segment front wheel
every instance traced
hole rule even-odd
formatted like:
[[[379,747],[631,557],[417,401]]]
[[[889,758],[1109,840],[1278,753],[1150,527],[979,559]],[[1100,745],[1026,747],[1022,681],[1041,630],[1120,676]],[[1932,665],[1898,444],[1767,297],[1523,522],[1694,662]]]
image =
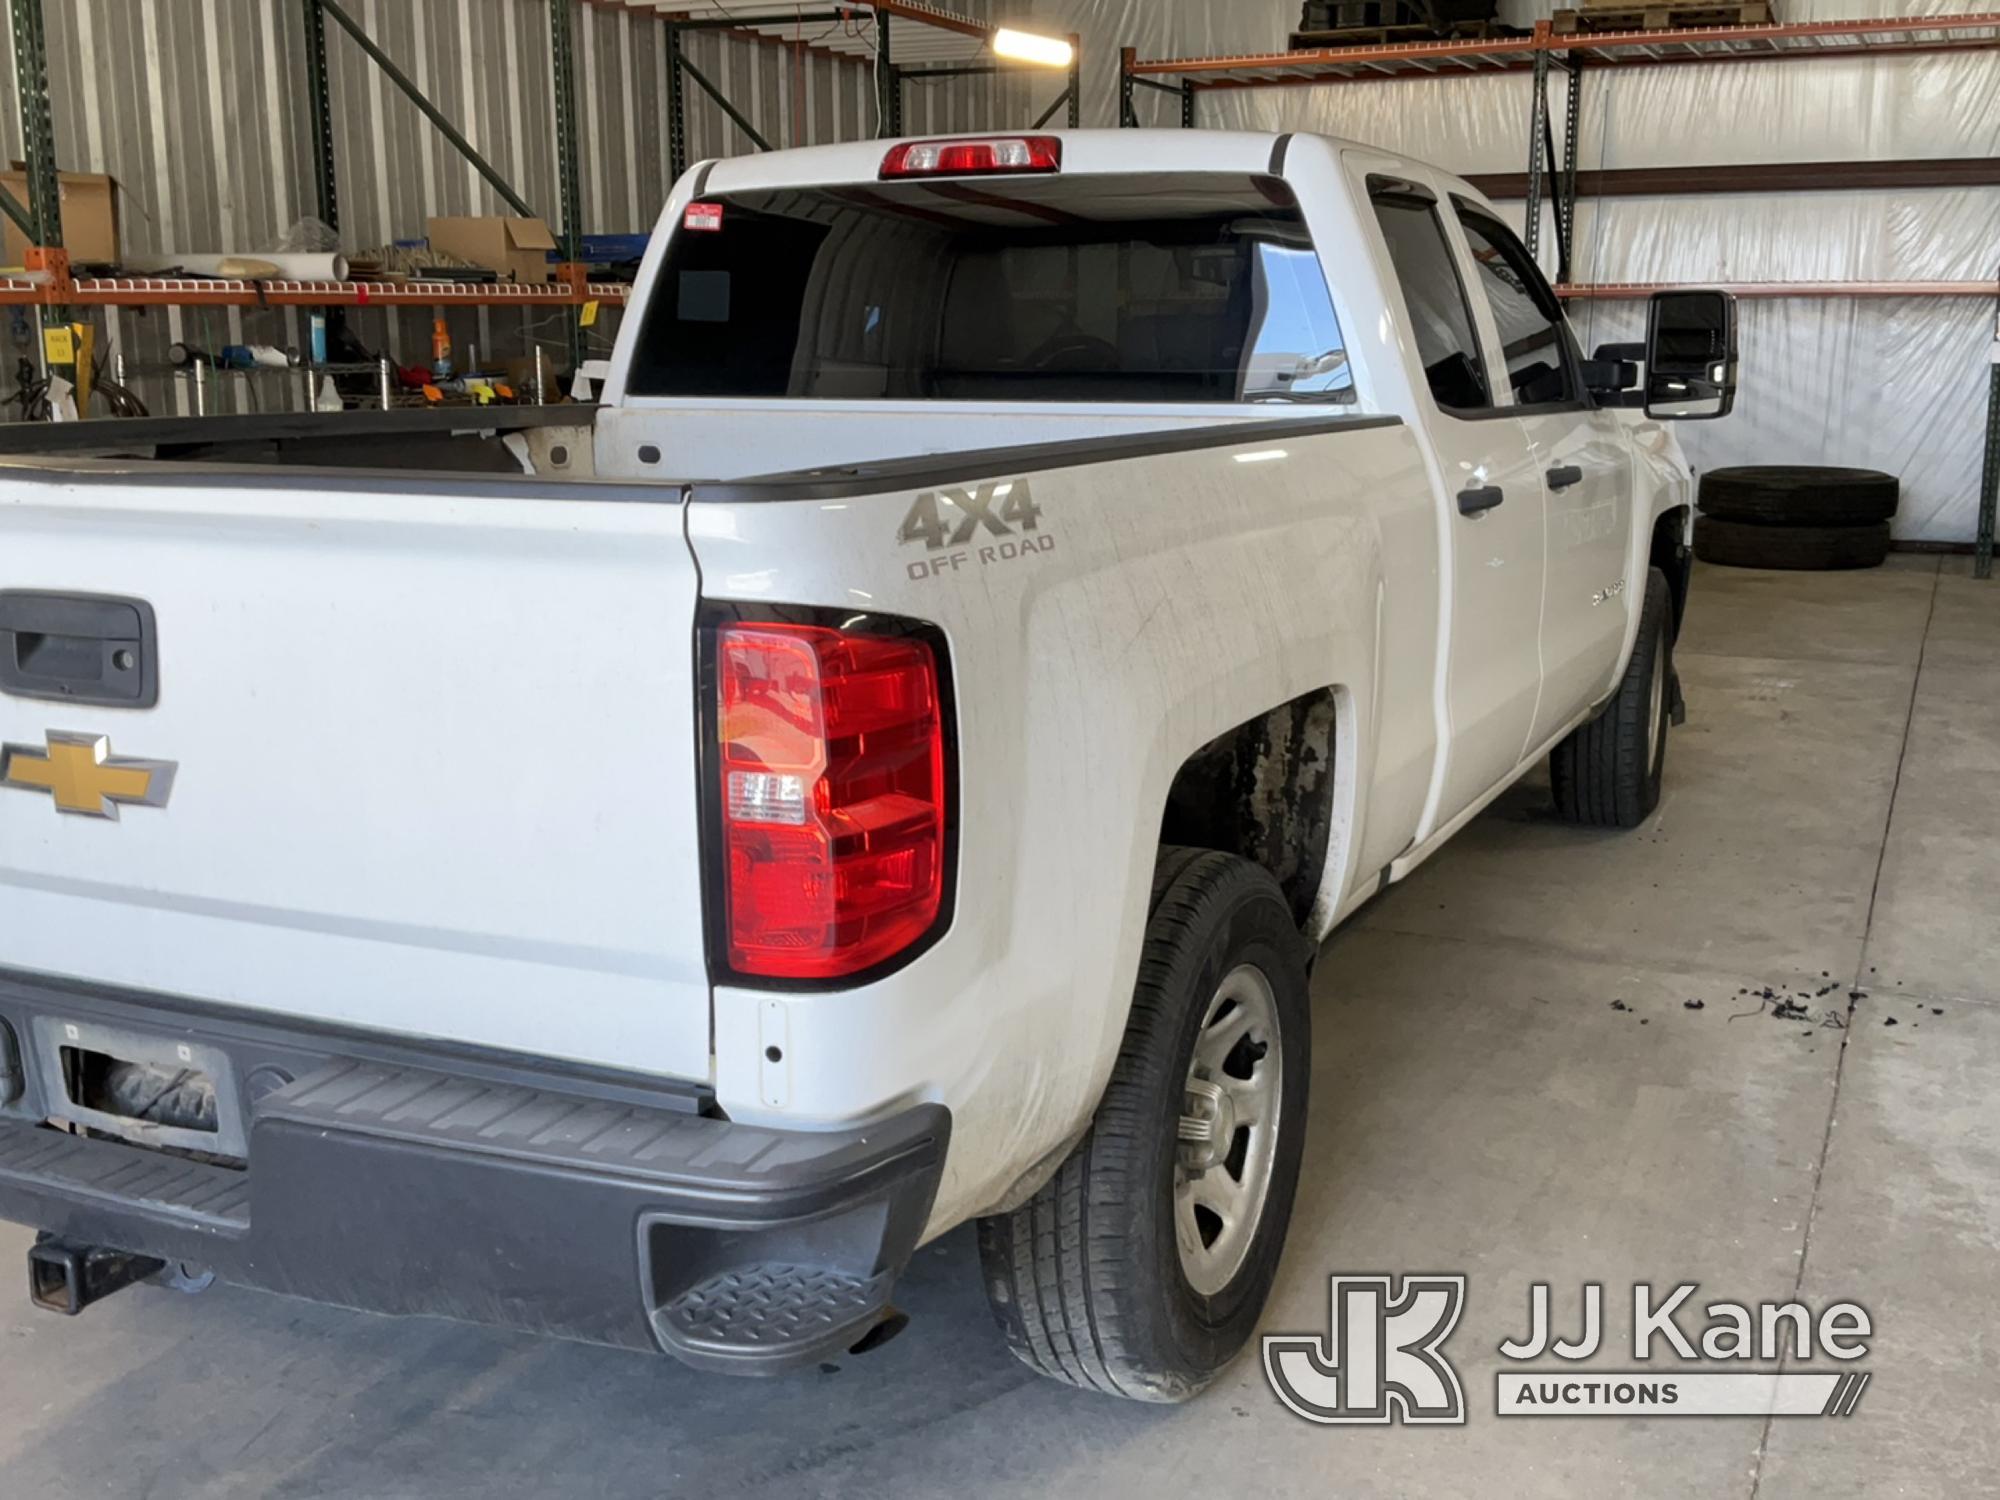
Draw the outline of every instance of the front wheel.
[[[1571,733],[1551,754],[1551,785],[1558,814],[1568,822],[1589,826],[1635,828],[1655,811],[1660,798],[1669,721],[1673,706],[1672,603],[1666,576],[1657,568],[1648,573],[1637,638],[1618,690],[1597,716]]]
[[[1282,891],[1269,873],[1237,857],[1210,851],[1167,849],[1159,862],[1139,979],[1123,1044],[1089,1132],[1049,1182],[1021,1208],[979,1221],[979,1242],[989,1301],[1012,1350],[1033,1369],[1060,1381],[1129,1398],[1160,1402],[1184,1401],[1199,1392],[1252,1336],[1275,1276],[1295,1192],[1304,1132],[1311,1055],[1306,950]]]

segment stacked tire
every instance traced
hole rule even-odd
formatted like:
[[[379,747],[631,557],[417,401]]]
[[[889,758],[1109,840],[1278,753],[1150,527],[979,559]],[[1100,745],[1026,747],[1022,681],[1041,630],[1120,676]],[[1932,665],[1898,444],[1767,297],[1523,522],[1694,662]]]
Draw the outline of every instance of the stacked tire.
[[[1816,571],[1876,567],[1885,560],[1890,544],[1890,522],[1897,510],[1900,484],[1893,475],[1861,469],[1806,466],[1760,466],[1716,469],[1702,476],[1694,538],[1695,557],[1709,563],[1736,567]]]

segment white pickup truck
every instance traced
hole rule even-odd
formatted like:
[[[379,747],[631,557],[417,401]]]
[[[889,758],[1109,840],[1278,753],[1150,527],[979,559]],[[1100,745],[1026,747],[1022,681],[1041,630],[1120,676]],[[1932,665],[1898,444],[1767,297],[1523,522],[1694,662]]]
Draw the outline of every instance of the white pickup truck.
[[[677,185],[642,268],[598,404],[439,418],[385,414],[80,424],[4,434],[0,515],[0,1215],[42,1230],[29,1259],[35,1300],[69,1313],[135,1280],[225,1280],[378,1312],[442,1315],[669,1353],[718,1371],[788,1370],[894,1332],[893,1284],[916,1246],[974,1218],[992,1309],[1019,1357],[1048,1375],[1131,1398],[1185,1399],[1246,1343],[1272,1284],[1300,1169],[1310,1065],[1308,975],[1321,939],[1548,755],[1558,810],[1578,823],[1630,828],[1654,809],[1677,692],[1670,654],[1688,582],[1689,473],[1659,416],[1718,415],[1734,392],[1734,309],[1710,292],[1657,300],[1646,366],[1585,360],[1532,258],[1470,186],[1423,164],[1320,136],[1128,131],[831,146],[702,164]]]

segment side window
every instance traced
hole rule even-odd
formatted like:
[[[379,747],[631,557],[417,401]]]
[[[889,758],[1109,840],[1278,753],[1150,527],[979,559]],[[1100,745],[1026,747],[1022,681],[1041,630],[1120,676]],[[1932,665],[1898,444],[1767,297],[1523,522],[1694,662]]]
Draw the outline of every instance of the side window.
[[[1252,347],[1243,365],[1240,401],[1290,400],[1350,403],[1355,399],[1352,375],[1331,296],[1315,249],[1265,239],[1255,243]]]
[[[1390,192],[1374,195],[1374,207],[1412,319],[1419,356],[1437,404],[1445,410],[1468,411],[1488,409],[1493,403],[1463,286],[1434,203],[1412,196]]]
[[[1508,378],[1520,405],[1572,402],[1580,399],[1580,389],[1557,299],[1519,239],[1496,219],[1460,204],[1460,220],[1477,273],[1476,282],[1489,305],[1499,331]]]

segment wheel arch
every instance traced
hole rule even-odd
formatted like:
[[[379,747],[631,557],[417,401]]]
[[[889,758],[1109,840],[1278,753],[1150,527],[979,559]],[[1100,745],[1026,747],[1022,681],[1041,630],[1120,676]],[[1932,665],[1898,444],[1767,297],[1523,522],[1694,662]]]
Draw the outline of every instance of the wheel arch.
[[[1655,518],[1649,543],[1648,566],[1660,569],[1666,577],[1672,602],[1673,636],[1677,640],[1684,621],[1690,591],[1693,556],[1691,545],[1692,508],[1683,504],[1663,512]]]
[[[1308,926],[1329,875],[1345,860],[1344,840],[1338,839],[1337,814],[1351,776],[1351,754],[1344,740],[1346,694],[1336,686],[1325,686],[1297,696],[1220,733],[1189,754],[1176,771],[1168,791],[1158,834],[1161,845],[1217,850],[1237,855],[1267,870],[1277,880],[1301,929]]]

